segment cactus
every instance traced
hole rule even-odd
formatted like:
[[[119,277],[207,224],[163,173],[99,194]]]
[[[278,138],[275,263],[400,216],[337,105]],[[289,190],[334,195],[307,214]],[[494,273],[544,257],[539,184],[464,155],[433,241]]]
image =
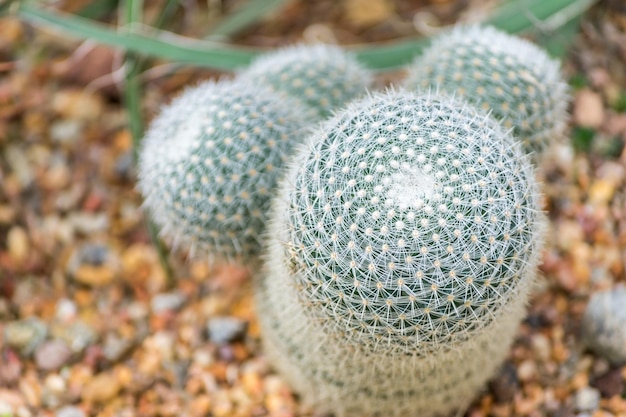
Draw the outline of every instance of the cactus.
[[[291,100],[282,98],[268,88],[243,81],[207,82],[187,91],[165,108],[154,121],[145,135],[139,155],[138,187],[156,224],[162,228],[162,234],[174,241],[175,246],[184,246],[193,252],[205,254],[213,261],[240,262],[244,264],[255,263],[260,247],[260,237],[264,229],[271,195],[277,182],[281,166],[295,143],[292,135],[305,126],[308,110]]]
[[[494,120],[455,98],[393,91],[356,101],[320,127],[299,150],[279,190],[272,214],[265,271],[257,286],[256,300],[267,355],[305,401],[339,416],[434,415],[465,407],[505,357],[522,315],[538,262],[544,218],[539,209],[538,189],[532,165],[519,144]]]
[[[409,66],[409,74],[405,82],[406,88],[432,88],[436,86],[444,91],[456,93],[486,110],[491,110],[494,117],[500,119],[506,128],[513,128],[514,133],[523,144],[526,151],[538,155],[549,143],[562,138],[566,124],[568,99],[567,86],[561,76],[559,63],[548,56],[546,52],[530,42],[502,32],[492,27],[460,26],[435,38],[430,47]]]
[[[605,358],[612,363],[618,365],[626,364],[626,287],[622,284],[611,290],[595,293],[591,298],[587,306],[582,323],[582,332],[583,338],[590,349],[600,356]]]
[[[320,44],[314,45],[297,45],[283,48],[271,53],[264,54],[251,64],[249,68],[241,72],[238,76],[256,83],[263,83],[284,94],[299,100],[312,108],[320,118],[328,116],[331,112],[357,97],[363,95],[372,84],[373,77],[371,72],[357,62],[354,57],[337,46]]]

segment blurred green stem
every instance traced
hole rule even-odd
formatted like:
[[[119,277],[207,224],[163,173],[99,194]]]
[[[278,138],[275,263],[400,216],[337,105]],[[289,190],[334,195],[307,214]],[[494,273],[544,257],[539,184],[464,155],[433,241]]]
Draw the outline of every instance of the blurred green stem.
[[[142,88],[139,77],[142,66],[141,60],[136,53],[130,51],[126,53],[125,64],[126,69],[123,96],[129,122],[129,127],[133,141],[133,154],[135,165],[137,164],[140,142],[144,132],[141,104]],[[152,221],[146,220],[149,234],[153,244],[157,251],[160,263],[166,275],[166,284],[168,288],[172,288],[175,284],[174,275],[170,264],[168,261],[168,251],[164,244],[159,237],[158,228]],[[120,27],[120,31],[132,31],[134,24],[141,23],[142,17],[142,0],[128,0],[124,1],[123,18],[124,26]]]

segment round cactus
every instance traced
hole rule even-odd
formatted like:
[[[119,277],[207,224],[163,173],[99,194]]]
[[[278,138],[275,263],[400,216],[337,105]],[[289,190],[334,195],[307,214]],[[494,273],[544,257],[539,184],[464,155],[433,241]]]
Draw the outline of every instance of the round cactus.
[[[270,199],[280,173],[280,168],[295,143],[292,135],[305,126],[307,110],[292,101],[282,98],[268,88],[243,81],[207,82],[187,91],[163,110],[146,133],[139,156],[139,176],[138,186],[155,223],[162,228],[162,233],[179,245],[207,254],[212,260],[223,261],[254,262],[260,249],[260,235],[264,230]]]
[[[280,189],[273,216],[265,277],[260,280],[257,302],[269,355],[304,398],[337,415],[429,415],[464,407],[505,356],[518,324],[537,267],[543,220],[532,166],[518,144],[497,122],[454,98],[392,91],[357,101],[322,126],[299,151]]]
[[[626,286],[620,285],[611,290],[603,291],[595,294],[591,297],[584,315],[582,326],[583,337],[588,346],[597,354],[615,364],[626,364]]]
[[[372,73],[356,61],[354,57],[337,46],[321,44],[314,45],[297,45],[283,48],[271,53],[264,54],[251,64],[249,68],[241,73],[239,77],[267,85],[279,92],[299,100],[312,108],[321,117],[327,116],[333,111],[353,99],[363,95],[372,84],[373,77]]]
[[[430,88],[437,87],[442,90],[459,94],[474,104],[488,110],[508,128],[513,128],[515,136],[522,142],[527,152],[539,153],[551,142],[562,137],[566,125],[568,100],[567,85],[561,76],[559,63],[548,56],[546,52],[530,42],[502,32],[492,27],[460,26],[433,39],[432,45],[409,66],[409,74],[404,84],[409,88]]]

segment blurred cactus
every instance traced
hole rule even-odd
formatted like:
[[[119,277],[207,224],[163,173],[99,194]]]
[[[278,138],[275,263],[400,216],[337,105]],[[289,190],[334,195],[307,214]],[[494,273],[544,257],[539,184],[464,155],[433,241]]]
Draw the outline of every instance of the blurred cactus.
[[[154,121],[145,135],[139,157],[139,176],[138,186],[155,223],[162,228],[162,233],[179,245],[201,252],[216,261],[254,262],[260,249],[260,236],[265,226],[269,201],[280,174],[280,168],[295,143],[292,135],[306,125],[307,110],[296,102],[279,96],[266,87],[242,81],[207,82],[189,90],[166,107]]]
[[[582,327],[583,337],[587,345],[598,355],[608,360],[614,364],[626,364],[626,286],[618,285],[614,289],[595,293],[591,298],[587,306],[583,319]]]
[[[505,357],[522,315],[538,262],[543,222],[532,166],[519,145],[497,122],[454,98],[390,91],[355,102],[322,126],[300,150],[280,189],[273,213],[265,276],[258,282],[257,303],[268,355],[306,401],[337,415],[424,416],[445,413],[465,407]]]
[[[409,66],[409,74],[404,84],[409,88],[435,88],[460,95],[485,110],[491,110],[493,116],[502,121],[506,128],[512,128],[527,152],[540,152],[550,143],[563,137],[567,119],[568,94],[567,85],[561,76],[559,63],[548,56],[546,52],[530,42],[500,31],[492,27],[460,26],[435,38],[430,47]]]
[[[359,63],[354,57],[337,46],[320,44],[314,45],[297,45],[280,49],[274,52],[262,55],[254,61],[250,67],[242,72],[238,77],[250,80],[255,83],[263,83],[278,91],[301,101],[315,110],[319,117],[326,117],[333,111],[355,98],[364,95],[366,91],[372,84],[373,77],[372,73]]]

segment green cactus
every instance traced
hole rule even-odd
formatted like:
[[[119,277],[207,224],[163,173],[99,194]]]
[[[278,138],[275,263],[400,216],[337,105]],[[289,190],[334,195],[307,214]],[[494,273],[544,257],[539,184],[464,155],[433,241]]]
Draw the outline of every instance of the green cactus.
[[[496,121],[451,97],[389,91],[355,102],[317,130],[298,153],[279,190],[272,217],[265,274],[259,282],[256,300],[268,356],[306,401],[340,416],[434,415],[461,408],[469,402],[506,355],[523,312],[537,266],[544,222],[531,163],[519,144]]]
[[[279,96],[266,87],[239,80],[216,83],[207,82],[187,91],[163,110],[146,133],[139,156],[138,187],[156,224],[162,228],[163,235],[173,240],[175,246],[182,246],[216,261],[240,262],[246,264],[254,263],[260,249],[260,236],[265,228],[268,206],[280,172],[280,168],[293,146],[298,131],[306,125],[308,110],[296,102]]]
[[[435,38],[429,48],[410,65],[408,76],[404,84],[407,88],[436,88],[461,95],[472,103],[488,110],[508,128],[512,128],[527,152],[538,154],[550,143],[563,137],[567,119],[568,89],[560,73],[560,65],[537,46],[527,41],[500,31],[492,27],[468,26],[460,26]]]
[[[314,109],[320,118],[330,115],[332,111],[342,106],[351,100],[364,94],[372,84],[373,77],[372,73],[356,61],[354,57],[337,46],[321,44],[314,45],[297,45],[283,48],[271,53],[264,54],[254,61],[249,68],[240,73],[238,77],[265,84],[282,93],[299,100]]]
[[[610,290],[595,293],[591,298],[588,304],[583,318],[582,327],[583,339],[590,349],[600,356],[605,358],[614,364],[619,365],[626,364],[626,287],[622,284]]]

